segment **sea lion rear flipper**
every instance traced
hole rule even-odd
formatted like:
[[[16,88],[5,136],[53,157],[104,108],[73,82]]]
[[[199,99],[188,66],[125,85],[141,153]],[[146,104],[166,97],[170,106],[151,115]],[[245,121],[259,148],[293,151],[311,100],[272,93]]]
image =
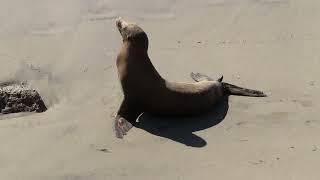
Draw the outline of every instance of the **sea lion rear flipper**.
[[[225,93],[229,95],[247,96],[254,97],[265,97],[268,96],[261,91],[249,89],[236,86],[228,83],[222,82],[222,85]]]

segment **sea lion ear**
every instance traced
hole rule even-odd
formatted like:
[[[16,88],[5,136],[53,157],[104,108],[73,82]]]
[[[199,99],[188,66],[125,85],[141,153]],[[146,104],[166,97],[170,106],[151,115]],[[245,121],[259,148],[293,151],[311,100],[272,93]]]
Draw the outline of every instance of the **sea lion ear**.
[[[221,82],[222,82],[223,79],[223,75],[216,81]]]

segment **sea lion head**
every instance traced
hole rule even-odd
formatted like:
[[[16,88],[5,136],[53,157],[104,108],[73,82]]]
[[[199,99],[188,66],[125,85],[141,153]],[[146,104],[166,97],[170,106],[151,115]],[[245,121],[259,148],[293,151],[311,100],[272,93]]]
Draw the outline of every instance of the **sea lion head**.
[[[116,21],[116,25],[122,37],[123,41],[123,42],[127,42],[135,45],[133,46],[136,47],[141,48],[147,50],[148,48],[148,39],[147,35],[141,27],[134,23],[129,23],[125,21],[121,18],[119,17]]]

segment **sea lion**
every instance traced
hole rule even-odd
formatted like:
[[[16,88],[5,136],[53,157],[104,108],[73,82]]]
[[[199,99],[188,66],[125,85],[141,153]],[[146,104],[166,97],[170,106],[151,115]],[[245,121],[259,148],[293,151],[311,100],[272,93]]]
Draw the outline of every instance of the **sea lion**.
[[[116,21],[116,25],[122,37],[123,43],[117,58],[116,63],[119,77],[124,95],[123,101],[114,120],[114,128],[116,137],[121,138],[131,129],[136,122],[136,118],[144,112],[157,115],[189,115],[202,113],[211,109],[215,103],[219,101],[224,95],[236,95],[258,97],[262,97],[266,96],[263,92],[239,87],[223,82],[223,76],[216,81],[207,76],[199,73],[191,73],[191,77],[197,82],[193,83],[185,83],[171,82],[161,77],[151,62],[148,55],[148,39],[147,35],[141,27],[133,23],[129,23],[119,18]]]

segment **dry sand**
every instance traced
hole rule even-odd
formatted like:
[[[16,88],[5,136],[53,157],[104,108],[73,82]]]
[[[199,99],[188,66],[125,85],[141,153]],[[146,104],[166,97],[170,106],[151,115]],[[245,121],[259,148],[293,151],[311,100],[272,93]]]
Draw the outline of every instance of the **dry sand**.
[[[156,1],[142,0],[131,1],[115,0],[73,0],[63,1],[41,0],[2,0],[0,8],[0,80],[17,79],[28,80],[31,85],[39,90],[49,109],[43,114],[20,114],[0,116],[0,179],[5,180],[25,179],[40,180],[46,179],[51,180],[140,179],[222,179],[265,180],[319,179],[320,145],[319,93],[320,81],[320,24],[320,2],[316,0],[212,0],[188,1],[160,0]],[[230,97],[228,104],[221,105],[220,110],[206,117],[194,118],[185,125],[169,124],[150,118],[150,122],[161,125],[143,129],[135,128],[122,140],[116,139],[112,131],[111,122],[122,98],[122,94],[116,73],[115,58],[121,42],[114,21],[117,16],[137,22],[149,33],[150,42],[149,54],[155,66],[164,77],[177,81],[191,81],[189,75],[190,71],[206,73],[213,78],[223,74],[226,82],[266,91],[269,97],[263,98]],[[214,120],[224,120],[215,126]]]

